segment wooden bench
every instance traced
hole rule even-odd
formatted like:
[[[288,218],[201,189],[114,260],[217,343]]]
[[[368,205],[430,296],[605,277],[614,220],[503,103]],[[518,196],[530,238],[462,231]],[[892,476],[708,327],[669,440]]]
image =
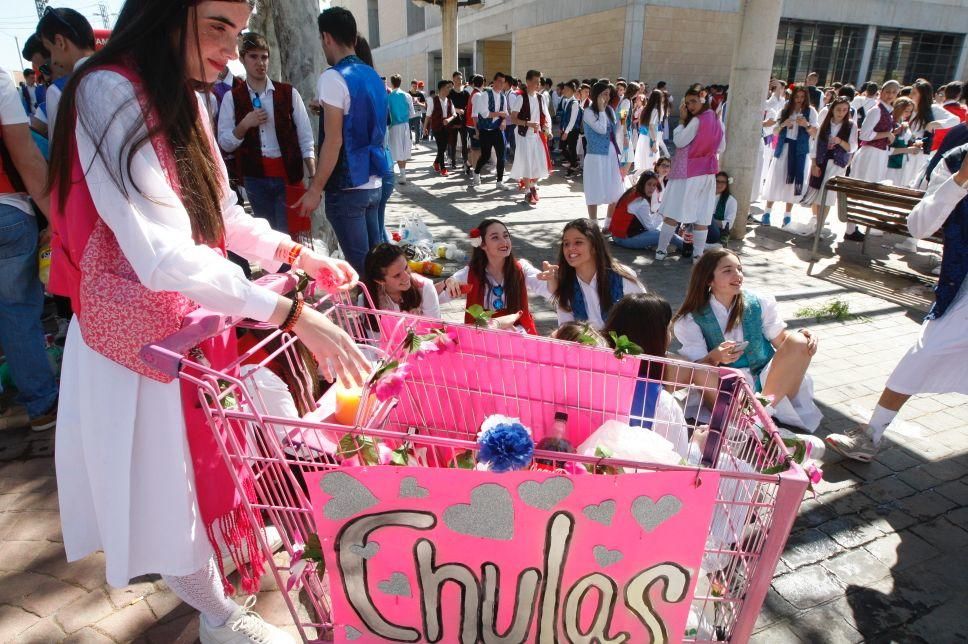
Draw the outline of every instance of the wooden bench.
[[[831,179],[827,182],[819,203],[826,203],[828,192],[838,192],[837,207],[838,219],[843,222],[905,236],[910,236],[907,226],[907,216],[920,201],[924,194],[922,190],[880,184],[843,176]],[[817,252],[826,217],[824,213],[818,221],[812,252],[812,260],[817,261]],[[925,239],[941,243],[940,232]],[[862,252],[866,254],[869,234],[863,242]]]

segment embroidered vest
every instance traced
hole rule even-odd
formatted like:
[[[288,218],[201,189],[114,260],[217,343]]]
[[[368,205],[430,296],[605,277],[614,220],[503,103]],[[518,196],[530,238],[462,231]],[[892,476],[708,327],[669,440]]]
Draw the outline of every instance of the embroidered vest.
[[[486,91],[488,98],[488,112],[504,112],[506,109],[506,98],[502,92],[497,99],[492,88]],[[498,130],[505,117],[489,118],[477,117],[477,129],[485,131]]]
[[[525,91],[520,92],[523,98],[522,105],[518,113],[518,118],[527,121],[532,121],[530,95]],[[541,93],[536,93],[535,97],[537,102],[540,128],[543,130],[547,126],[544,109],[542,109],[544,98]],[[525,126],[517,126],[517,132],[521,137],[528,136],[529,128]]]
[[[293,117],[292,86],[285,83],[274,81],[273,99],[274,118],[273,122],[287,176],[288,183],[299,183],[303,178],[303,162],[295,122]],[[257,126],[246,131],[242,143],[236,152],[241,176],[263,177],[262,152],[260,135]],[[235,122],[236,126],[254,110],[247,83],[235,84],[231,91],[235,107]]]
[[[585,148],[586,154],[599,155],[608,155],[609,144],[613,146],[617,155],[619,153],[615,139],[615,114],[611,107],[606,106],[605,110],[607,126],[606,133],[600,133],[591,127],[585,129],[586,144]]]
[[[895,128],[895,124],[891,112],[884,107],[880,102],[877,106],[879,113],[879,119],[877,124],[874,128],[874,132],[878,133],[889,132]],[[886,151],[889,145],[888,139],[883,138],[873,141],[860,141],[860,147],[867,147],[867,146]],[[872,117],[872,114],[868,114],[866,118]]]
[[[775,354],[773,346],[763,334],[762,327],[762,310],[758,298],[750,291],[742,291],[744,306],[742,325],[744,340],[749,342],[742,356],[728,366],[738,368],[749,368],[755,378],[756,392],[761,390],[760,374]],[[693,318],[701,330],[708,350],[712,350],[725,341],[724,333],[709,303],[702,308],[692,313]]]
[[[520,310],[522,314],[517,323],[529,334],[537,335],[536,325],[530,312],[527,291],[523,272],[520,265],[516,265],[522,287],[521,298],[516,307],[512,307],[509,302],[505,302],[505,308],[495,311],[493,316],[498,317],[516,313]],[[466,301],[468,307],[477,304],[487,309],[486,295],[489,289],[487,284],[481,282],[473,272],[468,271],[468,284],[470,288]],[[474,320],[470,315],[465,313],[465,324],[473,324]]]
[[[611,303],[600,302],[600,309],[602,320],[606,319],[610,310],[612,305],[623,297],[624,293],[624,283],[622,278],[619,274],[608,268],[607,275],[609,283],[609,292]],[[587,304],[578,280],[576,276],[572,305],[572,312],[576,321],[587,321],[588,317]]]
[[[724,135],[722,124],[712,110],[707,110],[698,115],[699,125],[695,138],[687,145],[676,150],[670,172],[669,179],[683,179],[712,174],[716,174],[719,170],[717,151]]]
[[[386,86],[375,70],[357,57],[352,55],[344,58],[333,67],[344,79],[351,97],[351,111],[343,117],[343,140],[336,166],[326,185],[326,191],[345,190],[366,184],[371,176],[384,176],[388,169],[384,143],[388,110]],[[320,147],[326,136],[322,120],[319,133]]]
[[[444,113],[443,102],[439,96],[433,96],[433,113],[431,117],[430,127],[432,131],[437,131],[443,129],[448,125],[444,121],[453,117],[455,113],[453,103],[448,100],[447,103],[446,114]]]
[[[955,207],[941,228],[944,236],[941,270],[935,291],[936,299],[926,319],[937,319],[943,315],[957,296],[968,273],[968,197],[964,197]],[[968,154],[968,142],[946,153],[942,161],[953,175],[957,173]]]
[[[388,105],[390,117],[390,126],[409,122],[410,114],[410,105],[407,99],[408,95],[398,88],[390,92],[388,99]]]
[[[609,227],[609,231],[614,238],[625,239],[639,234],[645,230],[643,225],[635,215],[629,211],[629,205],[640,196],[633,189],[626,191],[616,204]]]

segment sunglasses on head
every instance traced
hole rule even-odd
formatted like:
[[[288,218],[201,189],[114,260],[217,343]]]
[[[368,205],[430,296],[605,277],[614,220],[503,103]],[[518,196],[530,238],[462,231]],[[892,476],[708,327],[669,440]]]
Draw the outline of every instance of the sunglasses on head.
[[[48,6],[43,13],[42,20],[47,19],[48,16],[52,16],[54,20],[70,32],[78,43],[83,40],[73,25],[66,21],[58,12],[56,8]]]

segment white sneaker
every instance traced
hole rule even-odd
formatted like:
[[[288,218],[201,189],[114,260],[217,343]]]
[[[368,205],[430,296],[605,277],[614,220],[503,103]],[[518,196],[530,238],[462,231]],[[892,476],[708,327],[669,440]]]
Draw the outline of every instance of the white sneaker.
[[[869,427],[865,424],[860,424],[850,430],[845,434],[831,434],[826,437],[826,443],[828,447],[847,458],[861,462],[868,463],[872,461],[878,452],[878,448],[869,435]]]
[[[239,606],[225,624],[219,627],[210,627],[204,617],[200,615],[199,639],[202,644],[296,644],[292,637],[280,629],[265,622],[258,614],[251,610],[257,598],[253,595],[248,598],[243,605]]]
[[[497,182],[495,187],[499,190],[503,191],[507,191],[511,189],[508,185],[502,182]]]
[[[658,262],[664,261],[667,257],[667,252],[665,251],[657,250],[655,254],[655,260]]]
[[[474,173],[472,173],[472,185],[476,187],[481,185],[481,178],[480,174]]]

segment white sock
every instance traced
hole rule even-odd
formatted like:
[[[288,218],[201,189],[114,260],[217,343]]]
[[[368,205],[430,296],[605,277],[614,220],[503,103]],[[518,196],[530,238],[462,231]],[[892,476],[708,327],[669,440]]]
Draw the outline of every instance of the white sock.
[[[887,428],[897,415],[898,411],[888,409],[880,405],[876,405],[868,423],[869,429],[869,435],[875,445],[879,443]]]
[[[664,253],[667,252],[668,247],[675,231],[675,226],[663,222],[663,223],[660,229],[659,239],[657,245],[657,251]]]
[[[164,581],[177,597],[200,612],[208,625],[212,627],[219,627],[225,624],[239,606],[225,596],[222,583],[214,559],[210,559],[204,567],[192,574],[185,576],[161,575]]]
[[[848,222],[845,229],[845,234],[853,234],[857,229],[857,228],[856,224]]]
[[[708,229],[693,230],[693,257],[696,258],[701,257],[705,249],[706,241],[708,234]]]

